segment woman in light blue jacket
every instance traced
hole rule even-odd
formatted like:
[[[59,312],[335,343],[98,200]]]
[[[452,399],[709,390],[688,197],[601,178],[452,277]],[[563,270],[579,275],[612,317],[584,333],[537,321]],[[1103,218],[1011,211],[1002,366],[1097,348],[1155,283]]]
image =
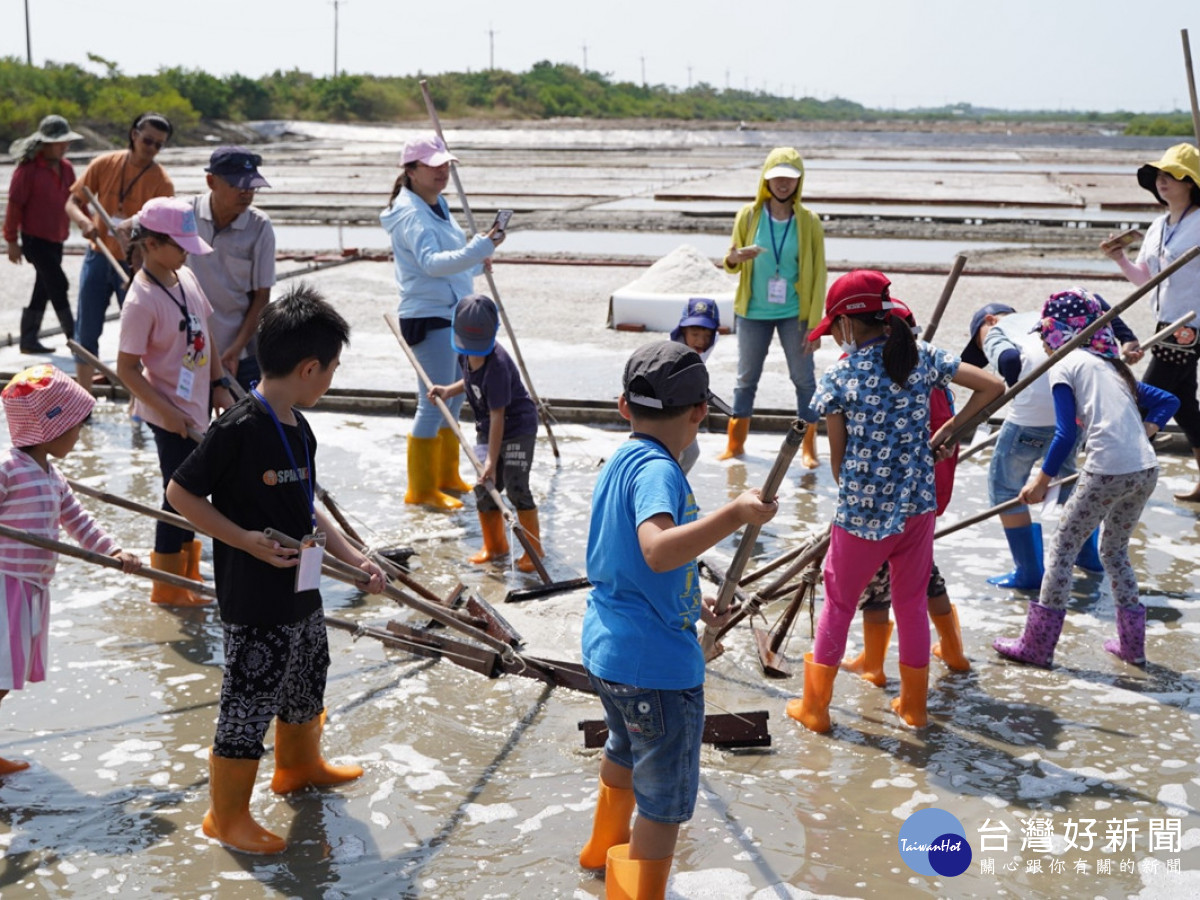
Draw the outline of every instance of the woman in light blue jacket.
[[[380,214],[381,224],[390,236],[400,297],[398,312],[401,333],[434,384],[450,384],[457,380],[456,356],[449,337],[452,314],[460,298],[474,293],[473,283],[505,236],[495,228],[468,240],[441,195],[450,177],[450,163],[456,160],[439,137],[428,135],[409,140],[401,156],[402,170],[395,183],[388,207]],[[467,492],[472,489],[459,475],[459,446],[455,434],[445,424],[418,379],[417,392],[418,403],[407,451],[408,484],[404,501],[444,509],[460,509],[462,502],[443,491]],[[447,402],[456,417],[463,400],[462,395]]]

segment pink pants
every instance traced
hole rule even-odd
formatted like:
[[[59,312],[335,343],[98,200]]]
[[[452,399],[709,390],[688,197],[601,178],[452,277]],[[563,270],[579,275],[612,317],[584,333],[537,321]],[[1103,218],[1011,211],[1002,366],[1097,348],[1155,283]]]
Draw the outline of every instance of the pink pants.
[[[4,610],[0,618],[0,690],[21,690],[27,681],[34,682],[44,681],[48,644],[49,592],[10,575],[3,576]]]
[[[825,599],[822,607],[813,648],[814,662],[835,667],[842,661],[849,629],[857,611],[858,599],[883,562],[890,564],[893,609],[898,635],[900,663],[918,669],[929,665],[930,637],[927,616],[927,588],[932,566],[935,512],[908,518],[902,532],[879,541],[863,540],[836,526],[832,528],[830,547],[824,562]]]

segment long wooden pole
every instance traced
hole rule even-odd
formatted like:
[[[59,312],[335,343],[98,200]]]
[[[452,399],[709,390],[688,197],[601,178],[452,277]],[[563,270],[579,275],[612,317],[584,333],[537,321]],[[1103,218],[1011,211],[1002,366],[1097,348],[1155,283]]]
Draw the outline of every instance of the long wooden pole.
[[[1200,147],[1200,104],[1198,100],[1192,61],[1188,29],[1181,29],[1181,35],[1190,103],[1194,134],[1198,147]]]
[[[927,342],[932,342],[967,260],[966,255],[960,253],[956,256],[940,297],[934,311],[922,332],[922,338]]]
[[[504,502],[491,479],[484,482],[484,487],[521,543],[543,583],[549,584],[551,579],[531,539]],[[473,447],[464,436],[457,420],[441,398],[435,396],[433,400],[448,427],[452,430],[474,467],[479,477],[483,477],[484,471],[482,463],[478,460]],[[400,331],[397,320],[385,312],[383,317],[396,338],[401,348],[413,366],[426,390],[431,391],[434,385]]]
[[[508,318],[492,273],[485,269],[485,277],[511,345],[513,356],[520,370],[523,380],[536,407],[547,434],[556,463],[560,460],[560,453],[550,424],[551,414],[549,406],[538,396],[520,350],[515,333]],[[467,219],[471,237],[479,231],[465,191],[462,185],[455,162],[450,162],[451,173],[463,212]],[[421,79],[420,84],[425,104],[437,136],[448,149],[437,112],[426,79]]]
[[[104,242],[101,236],[97,236],[93,242],[107,259],[110,264],[121,280],[122,288],[126,288],[130,282],[129,272],[115,257]],[[116,225],[90,189],[85,184],[82,189],[90,205],[95,208],[110,234],[117,240]]]
[[[0,535],[19,542],[109,568],[123,571],[123,564],[115,558],[59,541],[39,536],[0,524]],[[215,590],[209,585],[149,567],[144,566],[135,571],[127,573],[185,589],[193,593],[215,599]]]
[[[715,611],[720,614],[725,612],[734,598],[739,581],[752,554],[762,526],[748,523],[742,532],[738,547],[716,598]],[[760,499],[765,503],[774,502],[778,490],[803,439],[804,429],[797,419],[791,425],[760,493]],[[717,649],[716,630],[706,626],[701,642],[707,661],[714,658],[721,652]]]

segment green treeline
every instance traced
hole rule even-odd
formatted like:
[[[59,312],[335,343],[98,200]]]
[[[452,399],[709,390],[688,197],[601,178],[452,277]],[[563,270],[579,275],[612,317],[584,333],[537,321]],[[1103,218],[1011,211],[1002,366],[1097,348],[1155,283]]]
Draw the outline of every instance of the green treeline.
[[[101,75],[73,63],[30,67],[16,57],[0,57],[0,145],[34,131],[42,116],[54,112],[120,143],[133,116],[149,108],[163,113],[184,130],[202,120],[292,119],[326,121],[378,122],[425,119],[418,76],[382,77],[343,74],[335,77],[318,77],[296,70],[280,71],[255,79],[236,74],[220,78],[199,70],[169,68],[152,75],[127,76],[111,61],[89,54]],[[483,119],[574,117],[605,119],[656,119],[763,122],[798,120],[885,122],[903,120],[1033,120],[1042,119],[1102,121],[1136,134],[1190,134],[1190,118],[1180,113],[1137,117],[1127,113],[1019,113],[977,109],[964,104],[934,110],[878,111],[847,100],[792,99],[744,90],[720,90],[703,82],[686,90],[611,81],[605,75],[566,64],[540,62],[521,74],[501,70],[437,75],[431,87],[442,116]]]

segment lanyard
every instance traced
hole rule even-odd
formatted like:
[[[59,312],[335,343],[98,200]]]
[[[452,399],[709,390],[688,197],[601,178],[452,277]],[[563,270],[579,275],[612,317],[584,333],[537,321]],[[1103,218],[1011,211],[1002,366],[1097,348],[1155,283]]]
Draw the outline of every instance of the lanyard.
[[[143,266],[142,271],[170,298],[181,314],[181,319],[179,327],[180,331],[186,331],[186,344],[191,346],[196,336],[190,326],[190,316],[188,311],[186,294],[183,284],[182,279],[177,282],[181,293],[181,299],[177,300],[171,292],[159,279]]]
[[[301,473],[281,422],[267,400],[256,388],[252,388],[251,392],[255,398],[266,409],[275,425],[291,467],[299,477]],[[304,446],[306,458],[306,466],[303,484],[308,504],[313,533],[317,532],[317,525],[315,515],[314,490],[312,475],[311,458],[307,442],[302,429],[300,429],[301,440]]]
[[[124,184],[125,173],[128,162],[132,155],[131,151],[127,151],[127,155],[122,164],[121,177],[121,182],[118,189],[118,211],[123,213],[123,205],[126,198],[141,177],[154,165],[153,161],[139,171],[128,185]]]
[[[781,262],[781,255],[786,243],[790,228],[795,217],[794,214],[788,218],[780,243],[776,246],[775,237],[774,219],[771,215],[768,209],[768,221],[772,246],[776,262],[776,275],[778,275]]]

